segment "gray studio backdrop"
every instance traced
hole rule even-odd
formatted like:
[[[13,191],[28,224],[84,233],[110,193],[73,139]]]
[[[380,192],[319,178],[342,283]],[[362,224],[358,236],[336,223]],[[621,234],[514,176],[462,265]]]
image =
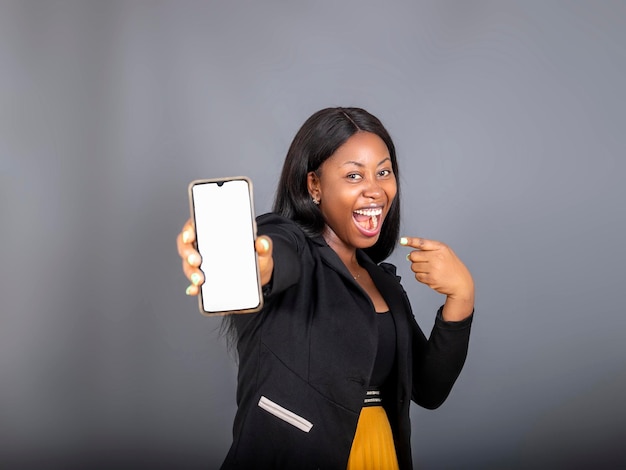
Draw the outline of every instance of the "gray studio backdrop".
[[[440,239],[450,244],[473,271],[477,287],[477,311],[467,364],[446,404],[436,412],[412,408],[414,458],[418,469],[608,467],[626,464],[626,376],[625,255],[626,3],[622,1],[408,1],[404,2],[172,1],[1,1],[0,6],[0,272],[0,467],[216,468],[228,449],[235,406],[236,363],[219,334],[220,320],[200,316],[194,299],[187,298],[174,238],[188,216],[187,183],[195,178],[245,174],[254,180],[257,213],[270,210],[282,160],[295,131],[312,112],[330,105],[362,106],[381,117],[395,140],[400,160],[404,210],[403,234]],[[442,299],[412,279],[401,247],[394,255],[420,324],[429,332]]]

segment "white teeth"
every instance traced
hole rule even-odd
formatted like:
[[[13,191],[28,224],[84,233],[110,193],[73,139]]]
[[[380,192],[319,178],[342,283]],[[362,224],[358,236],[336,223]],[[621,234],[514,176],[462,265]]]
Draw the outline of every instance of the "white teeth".
[[[355,210],[354,212],[358,214],[367,216],[371,217],[378,216],[382,214],[382,210],[381,208],[377,208],[375,209],[369,209]]]
[[[373,208],[371,209],[365,209],[355,210],[354,213],[360,215],[366,216],[370,218],[371,229],[376,230],[379,224],[379,218],[382,214],[382,208]]]

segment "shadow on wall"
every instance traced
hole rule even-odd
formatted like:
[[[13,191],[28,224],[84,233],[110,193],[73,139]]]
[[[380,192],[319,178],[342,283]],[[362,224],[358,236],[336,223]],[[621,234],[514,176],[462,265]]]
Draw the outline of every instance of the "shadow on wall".
[[[567,468],[571,469],[584,468],[626,468],[626,409],[622,404],[624,399],[623,392],[626,381],[626,365],[611,378],[596,384],[586,392],[578,395],[542,416],[528,432],[520,448],[519,468]],[[612,402],[615,406],[606,406]]]

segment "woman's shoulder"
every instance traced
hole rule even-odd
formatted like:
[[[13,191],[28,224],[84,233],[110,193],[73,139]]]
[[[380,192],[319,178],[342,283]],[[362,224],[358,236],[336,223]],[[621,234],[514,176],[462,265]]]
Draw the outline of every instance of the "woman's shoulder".
[[[391,275],[396,277],[399,282],[401,278],[398,274],[397,276],[397,268],[394,264],[386,262],[382,262],[377,265],[382,269],[382,270]]]
[[[270,234],[273,232],[289,232],[300,237],[305,237],[306,235],[296,222],[288,218],[272,212],[271,212],[260,215],[256,219],[257,229],[262,234]]]
[[[295,222],[288,218],[272,212],[257,216],[256,221],[258,235],[267,235],[275,242],[279,240],[290,245],[295,245],[298,252],[306,244],[307,236],[300,226]]]
[[[357,250],[357,256],[360,262],[363,263],[373,265],[380,269],[387,275],[393,277],[396,281],[401,282],[401,277],[397,273],[397,269],[395,265],[386,261],[375,263],[367,253],[363,250]]]
[[[256,217],[257,224],[258,226],[265,225],[274,225],[297,226],[297,224],[292,220],[286,217],[280,215],[273,212],[269,212],[264,214],[263,214]]]

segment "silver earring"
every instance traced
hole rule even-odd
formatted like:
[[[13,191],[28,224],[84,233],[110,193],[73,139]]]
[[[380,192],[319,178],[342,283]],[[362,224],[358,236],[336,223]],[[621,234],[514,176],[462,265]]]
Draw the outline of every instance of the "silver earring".
[[[319,205],[320,203],[319,199],[318,199],[314,197],[313,196],[312,200],[315,205]]]

